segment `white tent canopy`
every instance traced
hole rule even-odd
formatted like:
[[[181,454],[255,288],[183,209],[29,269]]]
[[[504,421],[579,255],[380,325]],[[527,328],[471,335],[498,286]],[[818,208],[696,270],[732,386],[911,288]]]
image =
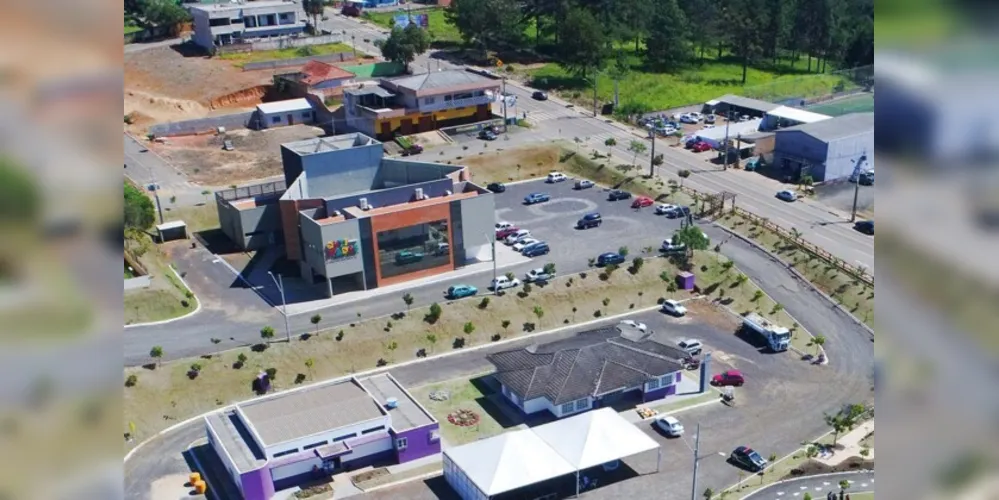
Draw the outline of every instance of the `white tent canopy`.
[[[634,425],[626,420],[611,408],[602,408],[534,428],[533,432],[576,470],[586,469],[658,448],[658,443]]]
[[[505,433],[488,439],[445,450],[445,461],[450,460],[486,497],[491,496],[561,476],[575,473],[576,469],[567,462],[530,429]]]

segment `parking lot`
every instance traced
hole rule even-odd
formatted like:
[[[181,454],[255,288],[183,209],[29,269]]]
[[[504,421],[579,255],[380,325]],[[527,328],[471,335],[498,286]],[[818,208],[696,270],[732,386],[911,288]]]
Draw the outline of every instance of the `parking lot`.
[[[605,252],[615,252],[624,245],[629,249],[629,257],[638,255],[646,247],[653,247],[653,254],[657,251],[663,240],[669,238],[680,226],[681,219],[670,219],[654,213],[654,206],[637,209],[630,208],[632,200],[606,201],[609,190],[598,186],[578,191],[573,189],[575,178],[551,185],[541,180],[508,185],[506,192],[496,195],[496,220],[509,222],[522,229],[529,229],[534,238],[548,242],[552,252],[543,260],[556,262],[561,272],[578,272],[588,267],[587,260]],[[599,227],[582,230],[575,227],[577,220],[589,212],[599,212],[604,220]],[[523,198],[530,193],[543,192],[551,195],[550,201],[533,205],[523,205]]]

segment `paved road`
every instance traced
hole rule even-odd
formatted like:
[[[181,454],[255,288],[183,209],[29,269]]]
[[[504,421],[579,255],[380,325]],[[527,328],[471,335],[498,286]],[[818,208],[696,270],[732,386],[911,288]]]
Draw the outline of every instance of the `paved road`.
[[[850,482],[848,493],[875,492],[875,475],[873,471],[864,471],[825,475],[818,477],[797,479],[770,486],[759,491],[746,498],[754,500],[790,500],[802,498],[805,492],[811,493],[812,497],[817,500],[825,499],[828,492],[839,492],[839,481],[846,480]]]
[[[874,267],[874,239],[853,231],[847,214],[809,199],[790,204],[777,200],[774,193],[783,188],[781,184],[754,173],[737,170],[725,171],[706,161],[708,153],[696,154],[680,148],[664,147],[673,140],[657,140],[657,153],[664,154],[664,164],[656,169],[657,175],[678,180],[676,172],[684,168],[693,173],[684,183],[695,189],[710,193],[726,191],[737,195],[737,204],[784,227],[798,229],[806,240],[823,248],[849,263],[862,265],[869,269]],[[534,89],[508,81],[507,92],[517,96],[517,105],[507,111],[512,116],[527,112],[528,119],[536,124],[529,135],[533,140],[559,138],[570,140],[577,137],[585,140],[588,147],[606,151],[605,140],[614,137],[618,144],[612,151],[616,159],[630,164],[634,155],[627,150],[630,141],[644,137],[644,131],[602,118],[594,118],[591,110],[576,108],[556,99],[540,102],[530,98]],[[349,38],[353,34],[357,49],[378,55],[378,49],[364,39],[374,40],[386,36],[382,28],[334,13],[330,9],[326,26],[333,31],[346,31]],[[417,58],[412,65],[414,72],[430,69],[458,67],[447,62],[445,52],[432,51]],[[639,163],[648,164],[650,154],[639,156]]]
[[[873,345],[867,334],[848,317],[788,274],[783,266],[741,241],[734,239],[723,245],[722,250],[736,260],[738,266],[778,301],[805,327],[828,336],[826,347],[832,361],[827,367],[817,367],[801,362],[791,352],[776,355],[760,353],[730,333],[697,325],[683,326],[673,319],[654,313],[639,315],[654,329],[672,336],[698,335],[712,351],[719,352],[720,366],[735,366],[746,372],[752,383],[741,391],[735,408],[711,406],[686,412],[681,416],[689,429],[698,421],[702,424],[702,450],[727,452],[739,444],[748,444],[763,451],[783,455],[797,449],[801,441],[825,432],[822,414],[843,404],[869,398]],[[588,492],[590,498],[681,498],[689,493],[690,457],[686,446],[680,440],[666,441],[649,427],[644,430],[664,445],[663,473],[638,476]],[[133,498],[145,498],[149,482],[176,467],[163,460],[184,450],[179,446],[199,437],[203,427],[200,422],[195,422],[153,442],[151,446],[140,450],[127,466],[126,491],[141,493]],[[488,350],[465,353],[429,363],[418,363],[393,372],[406,384],[413,385],[480,372],[488,366],[484,358]],[[719,458],[704,459],[701,464],[699,488],[711,487],[717,490],[738,480],[738,472]],[[369,498],[418,499],[439,497],[425,483],[417,482],[369,494]],[[625,462],[640,473],[654,470],[655,457],[641,456]],[[709,227],[705,230],[715,239],[724,237],[720,229]],[[565,338],[572,333],[564,333],[550,338]],[[687,328],[702,328],[695,332]]]

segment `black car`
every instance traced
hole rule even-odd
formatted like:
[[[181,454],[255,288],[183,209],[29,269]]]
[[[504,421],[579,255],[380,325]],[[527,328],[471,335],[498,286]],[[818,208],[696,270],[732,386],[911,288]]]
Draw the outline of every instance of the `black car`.
[[[577,222],[576,227],[580,229],[585,229],[595,227],[599,227],[602,223],[602,216],[598,213],[589,213],[580,218]]]
[[[608,201],[615,201],[629,199],[632,197],[632,194],[629,192],[621,190],[611,190],[608,196]]]
[[[739,446],[734,450],[730,456],[729,461],[738,466],[746,469],[752,472],[758,472],[766,468],[767,462],[757,451],[745,446]]]
[[[874,220],[866,220],[864,221],[859,221],[854,224],[854,229],[862,233],[870,235],[874,235]]]
[[[536,91],[532,93],[532,98],[539,101],[545,101],[549,98],[548,97],[546,93],[542,91]]]
[[[502,193],[506,191],[506,186],[502,183],[495,182],[487,185],[488,190],[494,193]]]
[[[495,140],[497,137],[493,131],[489,130],[482,130],[478,135],[479,139],[490,141]]]
[[[665,211],[664,214],[667,218],[674,219],[683,217],[687,217],[690,215],[690,211],[689,207],[685,206],[678,206],[672,208]]]
[[[624,263],[625,257],[617,253],[612,252],[608,252],[598,256],[597,261],[597,265],[601,267],[612,264],[616,265]]]

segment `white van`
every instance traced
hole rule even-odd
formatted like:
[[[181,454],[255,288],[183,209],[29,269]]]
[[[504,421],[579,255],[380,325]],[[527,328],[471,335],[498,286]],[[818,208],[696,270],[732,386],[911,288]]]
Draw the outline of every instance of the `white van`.
[[[563,173],[553,171],[548,174],[547,179],[547,183],[552,183],[561,182],[567,180],[567,178]]]

